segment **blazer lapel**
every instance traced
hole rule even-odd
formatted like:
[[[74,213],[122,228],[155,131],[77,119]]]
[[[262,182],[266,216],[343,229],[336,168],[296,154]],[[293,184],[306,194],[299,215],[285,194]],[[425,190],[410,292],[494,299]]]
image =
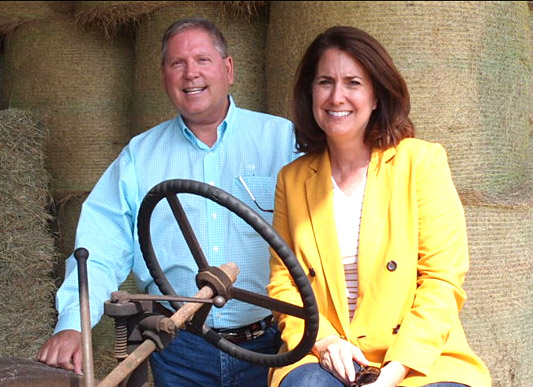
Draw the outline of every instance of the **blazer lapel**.
[[[334,216],[333,197],[331,174],[331,167],[328,153],[324,152],[322,155],[314,159],[310,166],[315,172],[306,182],[306,193],[308,206],[310,217],[323,271],[331,298],[338,316],[345,332],[348,332],[348,309],[346,301],[346,294],[344,272],[340,256]]]

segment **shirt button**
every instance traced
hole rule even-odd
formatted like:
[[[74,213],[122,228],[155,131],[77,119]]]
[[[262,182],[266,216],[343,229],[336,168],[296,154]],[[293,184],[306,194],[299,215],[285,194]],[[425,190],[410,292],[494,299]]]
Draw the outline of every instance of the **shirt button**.
[[[213,251],[218,252],[219,251],[219,247],[218,246],[214,246],[216,247],[213,247]]]
[[[214,181],[210,181],[208,184],[212,186],[215,186],[215,182]]]
[[[217,218],[217,214],[215,213],[213,213],[212,216],[213,219],[216,219]]]
[[[393,260],[392,260],[387,263],[387,269],[392,272],[393,271],[395,271],[397,267],[397,263]]]

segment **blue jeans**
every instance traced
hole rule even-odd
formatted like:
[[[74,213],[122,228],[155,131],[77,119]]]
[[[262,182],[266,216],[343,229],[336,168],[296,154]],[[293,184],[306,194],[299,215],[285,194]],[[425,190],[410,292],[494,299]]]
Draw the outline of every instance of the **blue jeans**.
[[[335,377],[328,371],[324,369],[317,363],[312,363],[300,366],[291,371],[288,375],[285,376],[280,385],[281,387],[315,386],[320,387],[343,387],[344,385],[340,380]],[[423,386],[426,387],[469,387],[462,384],[447,382],[441,382]],[[354,363],[355,367],[360,367],[355,363]]]
[[[180,331],[177,337],[162,351],[153,353],[150,359],[150,363],[154,377],[154,382],[156,387],[201,386],[241,387],[256,386],[266,387],[268,382],[268,367],[255,365],[238,359],[218,349],[200,337],[186,331]],[[269,327],[263,336],[238,344],[242,347],[252,351],[268,354],[276,354],[281,343],[279,332],[276,327]]]

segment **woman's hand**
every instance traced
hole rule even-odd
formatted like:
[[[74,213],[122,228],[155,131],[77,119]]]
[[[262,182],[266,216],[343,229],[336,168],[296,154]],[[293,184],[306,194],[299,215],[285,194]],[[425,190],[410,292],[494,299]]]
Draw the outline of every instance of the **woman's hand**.
[[[355,378],[355,369],[352,361],[365,366],[369,364],[367,360],[360,349],[347,341],[337,336],[329,336],[316,342],[312,350],[314,354],[318,357],[322,367],[330,372],[345,384],[349,385]]]
[[[378,378],[375,382],[367,385],[364,387],[396,387],[405,377],[409,371],[409,368],[404,366],[400,362],[391,361],[384,366],[381,370],[380,376]]]

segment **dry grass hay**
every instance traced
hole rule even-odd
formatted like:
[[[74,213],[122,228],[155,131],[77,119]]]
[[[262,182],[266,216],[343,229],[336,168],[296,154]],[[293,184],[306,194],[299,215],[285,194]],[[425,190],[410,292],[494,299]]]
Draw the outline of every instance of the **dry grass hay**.
[[[232,14],[233,16],[244,17],[248,18],[262,13],[267,5],[267,1],[220,1],[220,3],[222,14]]]
[[[384,44],[408,82],[412,98],[412,117],[419,137],[442,143],[447,149],[456,183],[461,192],[479,191],[492,194],[502,194],[525,189],[529,178],[524,167],[531,152],[531,130],[528,123],[529,85],[531,78],[527,36],[528,11],[526,2],[370,2],[271,2],[267,48],[267,92],[268,108],[271,113],[289,116],[290,91],[295,70],[305,48],[318,33],[333,25],[351,25],[369,32]]]
[[[15,28],[24,23],[29,21],[41,19],[52,18],[61,15],[68,15],[72,13],[74,5],[72,1],[2,1],[0,4],[0,35],[6,34],[12,32]]]
[[[51,333],[55,316],[53,305],[55,286],[52,276],[54,263],[57,257],[52,234],[49,230],[50,216],[47,209],[50,204],[49,177],[44,167],[44,143],[49,130],[28,113],[17,109],[0,110],[0,294],[2,309],[0,316],[0,357],[34,358],[40,346]]]
[[[221,13],[219,2],[203,1],[194,2],[173,2],[171,6],[154,12],[145,20],[139,26],[136,37],[136,61],[133,106],[135,117],[134,126],[137,134],[161,122],[176,117],[176,112],[162,88],[160,74],[161,52],[161,39],[168,26],[174,21],[182,18],[196,16],[205,17],[216,23],[227,39],[230,53],[234,60],[235,66],[235,82],[230,91],[238,106],[254,110],[265,111],[265,84],[264,71],[266,30],[266,15],[250,16],[250,20],[225,13]]]
[[[94,27],[103,32],[108,36],[115,36],[121,29],[132,30],[140,22],[145,15],[157,9],[165,6],[171,3],[170,1],[76,1],[74,14],[77,22],[84,27]]]
[[[465,282],[468,299],[462,312],[461,317],[470,344],[485,362],[490,369],[495,387],[529,387],[533,376],[533,370],[530,366],[533,362],[533,323],[533,246],[533,207],[512,209],[508,208],[465,206],[471,258],[471,266]]]
[[[53,210],[54,221],[53,223],[54,233],[56,237],[56,244],[60,257],[55,268],[56,276],[60,284],[63,280],[65,272],[65,268],[64,261],[74,252],[75,236],[76,230],[82,205],[90,192],[88,191],[54,191],[53,196],[54,201]]]
[[[132,42],[120,37],[110,40],[96,33],[84,33],[71,19],[55,19],[27,23],[19,27],[7,41],[5,56],[4,81],[1,91],[10,107],[22,108],[34,112],[51,130],[47,151],[53,189],[89,191],[103,172],[128,141],[131,125],[131,95],[134,55]]]

